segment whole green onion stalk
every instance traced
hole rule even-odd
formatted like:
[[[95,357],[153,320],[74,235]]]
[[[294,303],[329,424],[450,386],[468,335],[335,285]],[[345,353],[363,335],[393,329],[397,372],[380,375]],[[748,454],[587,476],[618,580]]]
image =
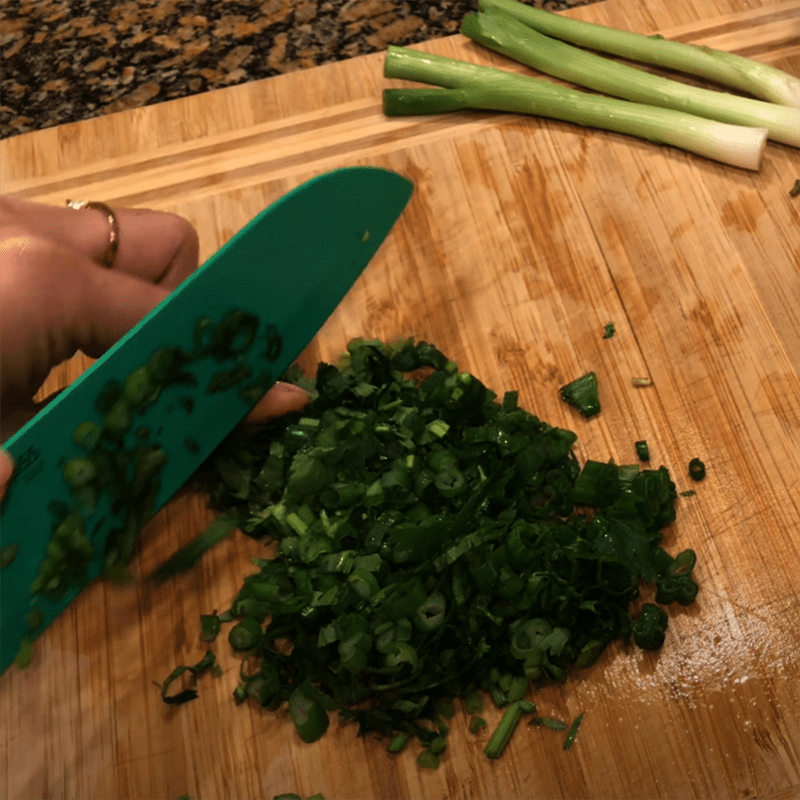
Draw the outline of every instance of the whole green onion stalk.
[[[509,14],[491,7],[491,13],[467,14],[462,22],[461,33],[492,50],[549,75],[623,99],[681,111],[735,125],[768,129],[768,138],[800,148],[800,109],[737,96],[724,92],[695,87],[616,62],[549,37],[524,24]]]
[[[587,48],[620,56],[628,59],[694,75],[747,93],[772,103],[800,108],[800,80],[784,71],[738,55],[702,46],[668,40],[658,35],[649,36],[573,19],[512,0],[479,0],[479,11],[501,10],[543,34]]]
[[[672,145],[687,151],[731,165],[753,170],[758,170],[767,136],[767,129],[732,125],[673,110],[596,95],[560,86],[545,80],[527,77],[495,68],[476,65],[408,48],[388,46],[383,74],[388,78],[411,80],[444,87],[440,89],[386,89],[383,95],[384,113],[390,116],[432,114],[469,108],[531,114],[636,136],[662,144]]]

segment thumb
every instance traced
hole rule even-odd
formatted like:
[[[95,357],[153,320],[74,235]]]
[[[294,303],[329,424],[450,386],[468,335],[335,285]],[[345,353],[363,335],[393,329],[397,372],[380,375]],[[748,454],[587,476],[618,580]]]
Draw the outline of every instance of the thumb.
[[[0,502],[4,496],[14,468],[14,462],[11,456],[6,451],[0,450]]]

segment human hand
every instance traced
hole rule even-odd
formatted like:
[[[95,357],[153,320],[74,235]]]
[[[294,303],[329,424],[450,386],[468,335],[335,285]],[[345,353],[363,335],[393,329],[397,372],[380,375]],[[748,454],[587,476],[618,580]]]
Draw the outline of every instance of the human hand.
[[[102,266],[109,247],[109,217],[101,210],[50,206],[0,196],[0,293],[3,305],[0,320],[0,441],[4,441],[47,404],[32,401],[52,367],[73,356],[77,349],[96,359],[125,334],[198,267],[198,236],[188,221],[174,214],[142,209],[113,209],[118,226],[118,251],[111,267]],[[304,407],[310,396],[300,388],[276,383],[247,417],[247,422],[261,422]],[[13,466],[8,454],[0,450],[0,498],[3,494]]]

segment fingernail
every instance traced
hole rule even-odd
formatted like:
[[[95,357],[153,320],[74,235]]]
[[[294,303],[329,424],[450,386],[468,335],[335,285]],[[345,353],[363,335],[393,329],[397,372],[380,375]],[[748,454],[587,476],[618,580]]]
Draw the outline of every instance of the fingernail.
[[[295,384],[281,381],[276,381],[275,386],[280,387],[282,391],[290,392],[299,396],[310,398],[311,394],[303,388]]]

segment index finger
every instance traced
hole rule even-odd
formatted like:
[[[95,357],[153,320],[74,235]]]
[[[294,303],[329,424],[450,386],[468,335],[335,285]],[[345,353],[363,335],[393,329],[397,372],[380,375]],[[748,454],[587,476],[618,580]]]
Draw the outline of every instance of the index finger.
[[[174,214],[146,209],[112,208],[119,227],[119,247],[113,268],[159,284],[168,290],[175,288],[198,267],[198,234],[186,219]],[[108,246],[110,234],[108,218],[102,210],[85,208],[80,210],[37,203],[6,196],[0,198],[0,224],[11,223],[24,227],[100,264]]]

